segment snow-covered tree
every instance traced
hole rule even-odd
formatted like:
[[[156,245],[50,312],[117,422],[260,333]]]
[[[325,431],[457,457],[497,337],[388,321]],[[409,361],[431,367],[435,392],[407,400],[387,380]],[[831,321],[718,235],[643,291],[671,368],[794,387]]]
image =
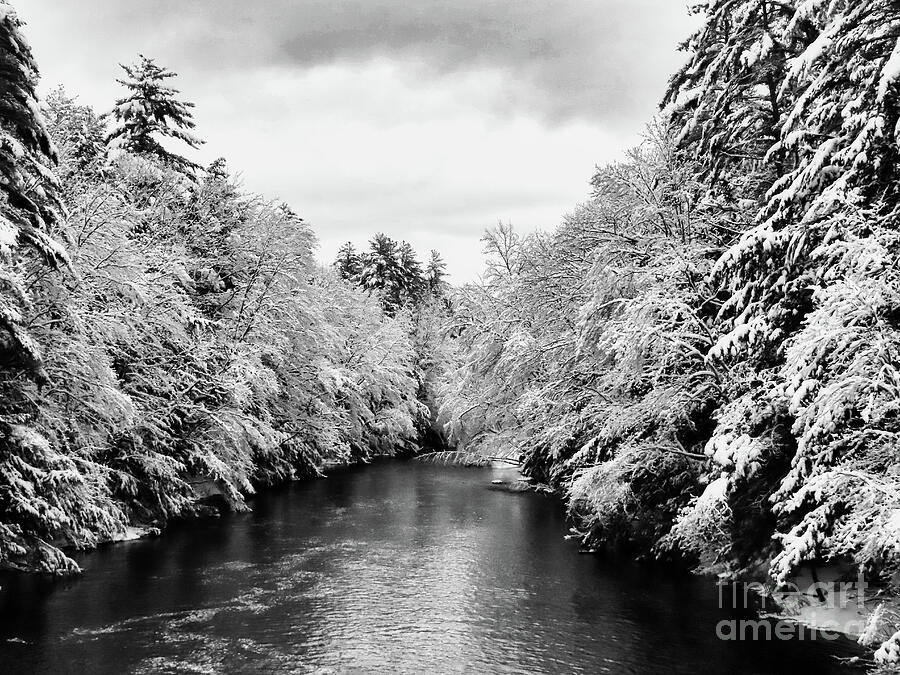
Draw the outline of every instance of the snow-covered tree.
[[[772,576],[781,583],[803,562],[850,557],[871,569],[896,570],[899,564],[892,514],[896,512],[896,415],[898,373],[895,358],[900,340],[895,316],[900,287],[895,268],[896,251],[898,112],[900,105],[900,10],[894,2],[879,0],[819,2],[801,1],[782,31],[783,40],[801,46],[787,63],[778,91],[792,93],[782,111],[782,123],[767,155],[792,158],[766,195],[758,221],[718,260],[713,276],[727,296],[719,314],[720,336],[706,360],[741,376],[719,418],[705,452],[715,461],[710,474],[727,478],[718,495],[732,505],[753,499],[766,505],[778,547],[773,550]],[[690,528],[696,509],[687,509],[676,528],[683,536]]]
[[[354,258],[355,254],[351,247],[345,246],[336,263],[342,275],[354,269],[359,269],[351,278],[366,290],[378,293],[386,310],[393,314],[404,307],[417,305],[422,299],[427,283],[422,267],[411,245],[406,241],[398,242],[383,233],[377,233],[370,242],[368,251]]]
[[[0,56],[3,66],[0,70],[0,362],[7,373],[22,369],[40,383],[45,380],[39,349],[25,327],[29,304],[23,265],[25,258],[34,253],[44,265],[56,266],[66,261],[66,254],[53,236],[51,229],[59,217],[58,182],[47,166],[56,160],[56,150],[48,134],[35,94],[37,71],[31,51],[20,30],[22,24],[12,7],[4,2],[0,4]]]
[[[56,241],[64,214],[58,196],[58,183],[46,166],[58,157],[35,98],[36,68],[20,29],[22,24],[6,2],[0,4],[0,121],[0,341],[0,533],[0,567],[20,567],[50,571],[72,571],[75,564],[49,542],[54,541],[97,543],[95,523],[104,520],[108,527],[115,527],[114,518],[106,518],[104,477],[84,471],[86,462],[51,441],[54,421],[65,424],[21,376],[22,372],[46,389],[65,384],[73,373],[56,373],[50,364],[55,345],[47,339],[43,327],[55,319],[42,304],[41,286],[47,280],[60,278],[52,270],[70,259]]]
[[[446,264],[441,255],[437,250],[430,250],[430,257],[425,270],[425,279],[429,290],[433,295],[439,296],[444,294],[446,283],[445,279],[447,275],[446,270]]]
[[[377,291],[381,293],[385,307],[394,312],[399,306],[403,283],[403,271],[400,263],[398,243],[391,238],[381,233],[377,233],[370,242],[369,250],[364,254],[362,268],[359,275],[359,283],[362,288],[371,291]]]
[[[106,141],[113,147],[121,148],[133,153],[153,157],[180,170],[195,172],[200,166],[165,147],[164,141],[171,139],[183,142],[192,149],[198,147],[204,142],[191,133],[195,126],[192,114],[193,103],[178,100],[179,91],[165,84],[177,74],[158,65],[152,59],[139,54],[139,61],[130,65],[120,65],[128,77],[118,81],[129,93],[117,102],[112,112],[113,124]]]
[[[703,16],[703,26],[682,46],[689,54],[688,61],[671,80],[664,102],[678,131],[677,143],[698,166],[710,197],[736,212],[734,217],[743,218],[744,202],[752,209],[756,201],[783,172],[791,158],[780,148],[774,149],[786,111],[793,102],[794,90],[782,86],[788,60],[803,42],[810,42],[816,35],[810,30],[786,30],[795,15],[795,0],[713,0],[695,4],[695,11]],[[794,22],[792,26],[809,26],[804,22]]]
[[[43,105],[48,131],[60,151],[58,175],[67,190],[72,186],[68,183],[93,178],[95,174],[103,169],[107,159],[107,150],[105,142],[105,131],[102,119],[88,106],[80,105],[61,86],[51,91]]]
[[[362,269],[362,259],[351,242],[347,242],[339,248],[334,264],[334,267],[342,278],[349,281],[357,279]]]
[[[399,246],[399,263],[402,270],[403,303],[415,303],[419,301],[425,288],[425,279],[423,275],[422,265],[418,259],[416,253],[410,244],[406,241],[402,241]]]

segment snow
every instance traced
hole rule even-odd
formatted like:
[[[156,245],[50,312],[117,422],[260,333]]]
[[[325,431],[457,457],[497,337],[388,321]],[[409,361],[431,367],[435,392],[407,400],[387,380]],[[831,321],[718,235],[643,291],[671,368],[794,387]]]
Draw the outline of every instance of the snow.
[[[703,89],[702,87],[693,87],[680,91],[674,102],[673,106],[676,111],[684,108],[695,101],[701,96]]]
[[[882,68],[881,75],[878,86],[878,101],[883,102],[887,96],[889,90],[892,85],[900,79],[900,40],[898,40],[890,57]]]
[[[721,503],[726,497],[729,485],[728,477],[723,475],[710,482],[706,487],[697,501],[697,505],[709,505]]]
[[[875,661],[881,663],[897,663],[900,659],[900,631],[897,631],[892,637],[885,641],[874,654]]]
[[[119,542],[132,541],[137,540],[151,534],[151,530],[148,528],[143,528],[132,526],[126,526],[120,536],[114,538],[113,541]]]
[[[765,32],[760,41],[756,42],[747,50],[742,54],[741,59],[744,66],[748,68],[752,68],[769,56],[774,46],[774,41],[770,33]]]
[[[795,82],[807,77],[811,69],[816,62],[824,57],[834,42],[835,38],[844,28],[844,22],[843,17],[837,17],[831,25],[820,33],[818,37],[808,46],[802,54],[790,61],[788,81]]]
[[[4,218],[0,218],[0,255],[8,255],[17,242],[18,228],[8,220]]]

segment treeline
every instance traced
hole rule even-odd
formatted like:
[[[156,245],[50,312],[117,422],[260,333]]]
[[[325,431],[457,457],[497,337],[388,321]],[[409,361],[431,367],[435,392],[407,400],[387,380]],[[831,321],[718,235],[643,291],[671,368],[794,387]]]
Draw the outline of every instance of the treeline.
[[[889,579],[900,567],[900,194],[900,6],[890,0],[713,0],[697,4],[703,26],[684,45],[689,61],[672,79],[660,120],[625,161],[597,170],[591,198],[572,212],[557,230],[523,237],[504,225],[486,233],[487,271],[483,283],[466,286],[458,297],[456,362],[444,393],[443,414],[460,448],[519,455],[528,473],[563,490],[589,541],[616,543],[661,556],[685,556],[706,571],[734,576],[767,574],[782,584],[802,565],[849,560],[873,578]],[[888,620],[867,638],[885,641],[878,658],[896,656],[900,635]]]
[[[432,249],[427,265],[423,267],[411,245],[406,241],[398,242],[383,233],[378,233],[370,240],[368,251],[358,252],[350,241],[340,247],[334,265],[341,277],[367,290],[377,292],[381,298],[385,311],[391,313],[405,307],[416,307],[429,300],[444,297],[447,290],[446,275],[446,264],[438,251]]]
[[[63,573],[78,570],[64,550],[132,536],[135,528],[162,527],[170,519],[208,512],[210,500],[239,511],[257,487],[318,473],[322,465],[414,450],[429,424],[426,371],[434,370],[429,350],[439,339],[423,303],[398,305],[388,289],[357,286],[313,262],[315,239],[310,227],[287,206],[240,190],[221,159],[204,169],[172,150],[173,142],[198,147],[190,108],[168,84],[174,75],[145,57],[123,70],[124,97],[103,117],[57,90],[40,108],[34,92],[37,72],[14,12],[0,3],[0,178],[0,438],[0,566]]]

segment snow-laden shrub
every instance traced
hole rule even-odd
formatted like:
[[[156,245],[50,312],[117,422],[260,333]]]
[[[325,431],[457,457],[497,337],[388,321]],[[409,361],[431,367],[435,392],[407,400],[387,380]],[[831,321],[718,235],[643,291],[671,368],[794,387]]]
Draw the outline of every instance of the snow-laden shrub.
[[[733,533],[732,529],[733,523],[731,510],[728,501],[729,479],[725,476],[720,476],[708,484],[700,495],[692,500],[678,515],[677,521],[663,540],[663,545],[674,545],[683,551],[698,554],[701,569],[708,571],[728,560]]]

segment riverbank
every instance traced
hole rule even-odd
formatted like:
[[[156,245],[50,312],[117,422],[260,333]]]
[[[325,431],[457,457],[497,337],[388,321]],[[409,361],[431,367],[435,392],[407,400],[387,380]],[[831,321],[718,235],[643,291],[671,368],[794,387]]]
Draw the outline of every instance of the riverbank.
[[[789,633],[801,634],[804,628],[823,635],[839,634],[868,648],[871,655],[895,634],[893,627],[900,618],[900,600],[885,588],[873,588],[861,576],[854,580],[850,580],[851,566],[834,564],[817,568],[807,565],[783,588],[776,592],[771,583],[764,583],[755,577],[718,579],[713,574],[693,571],[698,578],[707,579],[726,590],[720,591],[719,602],[737,610],[749,610],[784,626],[789,623],[798,627]],[[537,493],[550,494],[565,504],[565,494],[522,474],[519,467],[494,465],[493,469],[501,471],[502,477],[493,479],[487,488],[509,493]],[[564,538],[578,540],[581,544],[580,553],[598,554],[589,537],[574,526]],[[852,657],[855,663],[861,664],[867,661],[861,656]]]
[[[209,521],[230,513],[248,512],[252,508],[245,502],[261,492],[279,488],[291,483],[326,478],[329,473],[364,465],[380,459],[393,459],[399,456],[412,456],[408,451],[396,455],[386,454],[369,457],[348,457],[324,461],[299,475],[255,487],[251,490],[236,496],[223,481],[210,477],[193,476],[183,481],[193,491],[185,499],[188,506],[184,513],[164,520],[155,519],[147,521],[134,520],[123,523],[105,536],[95,538],[76,545],[60,540],[47,542],[35,538],[29,547],[23,547],[19,556],[0,558],[0,571],[61,576],[78,576],[82,570],[71,557],[74,553],[142,539],[164,536],[167,529],[173,523],[192,521]]]
[[[765,591],[764,602],[769,599],[777,609],[776,616],[816,630],[840,633],[866,647],[876,663],[882,665],[886,672],[900,672],[896,664],[900,651],[896,626],[900,623],[900,598],[892,587],[886,584],[872,585],[861,572],[854,579],[849,565],[833,564],[818,567],[806,566],[793,578],[785,589]]]
[[[867,651],[851,657],[854,664],[876,668],[878,673],[898,673],[900,669],[895,665],[900,659],[900,635],[896,628],[900,623],[900,601],[896,589],[896,579],[876,584],[870,583],[848,563],[814,565],[806,563],[782,585],[777,587],[768,576],[767,565],[757,566],[754,572],[715,574],[714,568],[697,568],[683,563],[684,569],[720,588],[719,602],[739,611],[748,611],[780,626],[785,635],[819,634],[823,636],[839,636],[857,643]],[[595,522],[577,509],[572,510],[571,493],[558,487],[547,489],[564,503],[576,521],[568,536],[581,542],[582,552],[595,553],[613,549],[605,535],[598,534]],[[755,625],[752,618],[746,627],[756,636]],[[767,634],[773,640],[771,628]],[[732,630],[740,630],[736,623]]]

